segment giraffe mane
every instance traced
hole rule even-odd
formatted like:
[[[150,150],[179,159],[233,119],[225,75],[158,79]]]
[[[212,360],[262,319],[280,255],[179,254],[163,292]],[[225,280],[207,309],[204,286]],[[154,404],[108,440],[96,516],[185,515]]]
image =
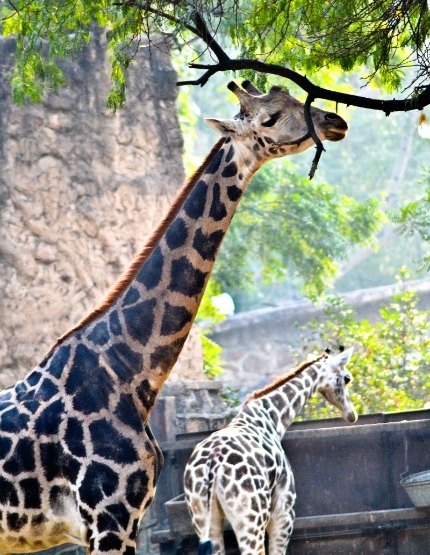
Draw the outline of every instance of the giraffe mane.
[[[322,353],[322,354],[315,358],[311,360],[302,362],[295,368],[285,375],[277,378],[271,383],[264,387],[260,389],[256,390],[248,395],[246,399],[245,404],[253,400],[258,399],[272,392],[282,386],[296,376],[312,365],[326,356],[326,353]]]
[[[134,259],[126,271],[120,277],[97,306],[74,326],[59,337],[47,354],[45,358],[49,356],[57,346],[74,333],[92,322],[109,309],[130,284],[133,280],[142,266],[146,261],[154,250],[162,237],[179,212],[188,196],[202,174],[215,157],[224,142],[225,138],[221,138],[214,145],[211,150],[202,163],[180,189],[173,200],[167,213],[155,229],[143,247]]]

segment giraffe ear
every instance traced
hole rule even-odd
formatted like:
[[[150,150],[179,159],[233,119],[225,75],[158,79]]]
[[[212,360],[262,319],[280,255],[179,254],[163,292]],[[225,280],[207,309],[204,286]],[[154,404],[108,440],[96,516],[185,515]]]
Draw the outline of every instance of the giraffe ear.
[[[230,120],[226,120],[211,118],[205,118],[205,122],[216,131],[223,136],[230,136],[236,133],[236,126],[234,121]]]
[[[339,366],[346,366],[351,359],[353,351],[353,347],[343,351],[332,357],[331,361],[331,365],[334,367]]]

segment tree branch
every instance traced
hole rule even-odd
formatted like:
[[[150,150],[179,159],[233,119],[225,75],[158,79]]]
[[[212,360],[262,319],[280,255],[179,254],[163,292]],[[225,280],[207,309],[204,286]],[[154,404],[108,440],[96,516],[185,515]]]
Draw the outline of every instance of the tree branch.
[[[316,151],[317,151],[313,160],[309,174],[309,178],[312,179],[314,176],[321,156],[323,151],[325,151],[324,147],[322,143],[315,130],[310,110],[311,105],[314,100],[312,96],[308,94],[305,102],[304,109],[304,114],[308,129],[311,137],[314,141],[316,145]]]
[[[229,57],[221,47],[210,33],[205,22],[200,14],[196,12],[193,19],[198,32],[198,36],[203,40],[216,56],[220,62],[227,62],[231,59]]]
[[[177,82],[178,87],[185,84],[204,86],[211,76],[218,72],[246,70],[252,70],[257,72],[275,75],[291,80],[311,96],[314,100],[318,98],[367,109],[383,111],[387,116],[393,112],[405,112],[413,110],[421,110],[430,104],[430,85],[420,87],[422,91],[413,98],[398,100],[384,100],[369,98],[341,92],[329,90],[314,84],[306,77],[288,68],[273,64],[269,64],[253,59],[231,59],[227,57],[226,61],[221,61],[217,64],[200,64],[190,63],[189,68],[207,70],[198,80]]]
[[[9,0],[9,3],[12,7],[14,11],[9,15],[5,16],[0,19],[0,21],[5,21],[15,16],[20,14],[20,12],[27,8],[32,2],[34,0],[29,0],[25,5],[20,8],[17,7]]]
[[[190,63],[189,68],[205,70],[204,74],[196,80],[178,81],[176,86],[187,85],[197,85],[204,86],[215,73],[227,71],[250,70],[262,73],[276,75],[293,81],[307,93],[307,97],[304,108],[304,113],[309,133],[316,145],[316,154],[313,160],[309,175],[310,180],[314,175],[324,148],[322,142],[316,134],[311,115],[310,107],[314,100],[318,98],[345,104],[349,106],[354,106],[367,109],[383,111],[387,116],[393,112],[419,110],[430,104],[430,85],[414,89],[417,91],[421,89],[420,93],[413,97],[402,100],[379,100],[331,90],[323,88],[314,84],[306,77],[288,68],[251,59],[231,59],[211,35],[201,15],[196,11],[194,22],[199,36],[218,59],[218,64],[206,64]]]

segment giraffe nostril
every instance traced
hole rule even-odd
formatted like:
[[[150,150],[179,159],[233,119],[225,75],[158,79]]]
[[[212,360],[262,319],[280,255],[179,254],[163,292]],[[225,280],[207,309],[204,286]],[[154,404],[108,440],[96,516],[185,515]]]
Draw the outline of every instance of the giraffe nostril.
[[[344,121],[342,117],[341,117],[335,113],[333,113],[329,112],[324,115],[324,119],[328,122],[334,125],[335,128],[341,130],[347,130],[348,128],[348,124]],[[332,140],[337,140],[335,139],[329,139]]]

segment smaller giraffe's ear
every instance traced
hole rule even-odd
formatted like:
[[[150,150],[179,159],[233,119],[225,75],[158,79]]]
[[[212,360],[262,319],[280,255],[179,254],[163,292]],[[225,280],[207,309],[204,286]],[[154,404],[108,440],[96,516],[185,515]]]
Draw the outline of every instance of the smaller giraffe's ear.
[[[346,366],[351,359],[353,351],[353,347],[350,348],[345,350],[332,357],[331,361],[330,361],[333,367],[340,366]]]
[[[223,136],[230,136],[236,133],[236,128],[234,120],[226,120],[211,118],[205,118],[205,122],[216,131]]]

